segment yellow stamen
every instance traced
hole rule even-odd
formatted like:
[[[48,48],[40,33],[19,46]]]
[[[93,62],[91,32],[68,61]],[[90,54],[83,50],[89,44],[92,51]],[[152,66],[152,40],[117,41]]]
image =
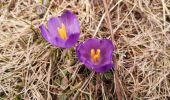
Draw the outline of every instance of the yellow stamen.
[[[100,51],[101,53],[100,49],[97,49],[96,53],[94,49],[91,49],[90,54],[93,61],[94,62],[96,62],[100,57]]]
[[[62,22],[62,27],[57,29],[60,36],[63,40],[66,40],[67,39],[67,35],[65,26]]]

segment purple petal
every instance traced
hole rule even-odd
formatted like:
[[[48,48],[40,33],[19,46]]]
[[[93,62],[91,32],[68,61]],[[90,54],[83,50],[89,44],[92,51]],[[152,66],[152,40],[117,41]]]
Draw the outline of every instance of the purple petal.
[[[66,10],[68,11],[66,11],[62,14],[60,18],[56,17],[52,17],[48,22],[48,29],[46,29],[46,27],[42,24],[40,27],[41,32],[43,36],[48,42],[57,47],[66,48],[70,48],[76,43],[79,38],[80,32],[80,27],[79,22],[77,16],[72,13],[73,12]],[[67,40],[63,40],[58,33],[58,28],[61,28],[62,22],[65,25],[66,29],[66,33],[68,37]]]
[[[111,41],[112,40],[104,39],[101,40],[93,38],[91,39],[89,39],[80,45],[79,50],[78,50],[80,53],[81,54],[84,56],[80,57],[80,60],[86,59],[90,60],[91,59],[90,54],[90,50],[93,49],[100,49],[101,51],[101,64],[105,63],[109,63],[108,60],[109,62],[112,58],[112,52],[114,49],[114,47]]]
[[[111,41],[112,40],[104,39],[89,39],[86,41],[81,43],[77,46],[76,51],[77,55],[81,62],[83,62],[88,68],[92,69],[97,72],[100,72],[98,71],[103,72],[99,70],[101,70],[105,71],[106,70],[110,68],[111,68],[112,54],[112,53],[114,49],[114,47]],[[98,62],[95,62],[95,63],[91,61],[92,57],[91,59],[90,53],[91,49],[96,49],[94,50],[100,49],[101,51],[101,56]]]
[[[43,37],[50,43],[55,46],[64,48],[65,46],[65,41],[55,36],[52,36],[48,31],[44,25],[43,23],[41,26],[40,24],[40,29]]]
[[[84,44],[82,41],[76,48],[76,53],[81,62],[84,62],[86,64],[84,65],[90,66],[92,65],[89,65],[90,60],[88,59],[91,59],[90,55],[88,51],[86,51],[87,49],[84,45]]]
[[[48,42],[50,39],[49,34],[48,36],[49,33],[45,26],[43,25],[45,24],[41,24],[40,27],[39,27],[42,35]]]
[[[49,19],[51,20],[48,21],[48,29],[50,34],[55,37],[59,37],[58,32],[57,28],[58,30],[58,27],[61,27],[61,23],[60,23],[58,18],[57,17],[53,17]]]
[[[65,46],[65,41],[57,37],[54,39],[53,39],[51,44],[57,47],[63,48],[67,48]]]
[[[111,40],[106,39],[102,39],[101,41],[100,39],[100,43],[101,57],[101,61],[99,62],[104,63],[102,62],[109,63],[112,59],[112,53],[115,49],[115,46],[113,45]]]
[[[66,27],[68,37],[70,34],[74,34],[79,33],[80,35],[80,26],[79,21],[76,15],[71,12],[72,11],[66,10],[60,17],[61,22],[64,23],[64,24]]]
[[[85,60],[87,63],[87,61],[91,62],[91,58],[90,53],[91,49],[98,49],[100,45],[99,42],[100,44],[100,40],[96,39],[90,39],[86,40],[85,42],[83,42],[77,46],[77,51],[76,49],[79,58],[80,60],[81,61],[85,63],[86,65]]]
[[[108,63],[110,64],[106,64],[104,65],[99,67],[98,65],[98,67],[94,67],[94,69],[91,69],[97,72],[101,72],[102,73],[107,71],[111,69],[112,68],[114,68],[114,64]]]
[[[90,55],[90,50],[93,49],[98,49],[100,46],[100,40],[98,39],[93,38],[89,39],[84,42],[83,42],[82,46],[83,44],[84,50],[80,50],[83,51],[84,51]]]
[[[78,41],[80,34],[76,33],[78,34],[71,34],[68,38],[65,45],[66,48],[70,48]]]

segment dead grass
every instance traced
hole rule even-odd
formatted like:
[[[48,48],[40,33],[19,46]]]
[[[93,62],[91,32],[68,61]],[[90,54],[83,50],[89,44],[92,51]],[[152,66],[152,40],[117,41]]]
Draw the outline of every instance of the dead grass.
[[[126,99],[128,100],[132,99],[141,100],[166,100],[170,99],[170,0],[104,0],[52,0],[45,5],[43,5],[37,0],[1,0],[0,3],[0,99],[14,99],[18,100],[22,99],[26,100],[31,99],[44,100],[55,99],[59,100],[74,99],[99,100],[103,99],[104,100]],[[94,37],[101,38],[109,38],[113,40],[117,46],[117,50],[114,56],[116,59],[117,66],[115,70],[110,71],[104,74],[97,74],[90,71],[81,63],[77,59],[74,48],[69,51],[65,49],[60,49],[52,46],[43,39],[38,28],[41,22],[46,22],[52,16],[60,15],[64,9],[69,9],[73,11],[78,15],[81,25],[81,37],[79,42],[83,41],[88,38]],[[103,6],[103,1],[107,4]]]

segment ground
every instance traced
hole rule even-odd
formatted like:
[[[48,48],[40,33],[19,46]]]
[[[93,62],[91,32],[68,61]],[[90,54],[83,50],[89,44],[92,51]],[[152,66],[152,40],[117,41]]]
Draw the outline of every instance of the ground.
[[[14,99],[18,100],[22,99],[25,100],[31,99],[44,100],[67,100],[71,99],[80,100],[129,100],[133,99],[140,100],[170,100],[170,0],[50,0],[5,0],[1,0],[0,3],[0,99],[12,100]],[[47,23],[47,20],[54,16],[59,16],[66,9],[71,10],[78,16],[81,26],[81,32],[80,39],[74,47],[70,49],[63,49],[50,45],[42,36],[39,27],[41,23]],[[94,38],[106,38],[111,40],[116,46],[116,50],[113,54],[113,61],[116,66],[111,70],[105,73],[96,73],[86,68],[84,64],[79,61],[75,53],[75,46],[89,38]]]

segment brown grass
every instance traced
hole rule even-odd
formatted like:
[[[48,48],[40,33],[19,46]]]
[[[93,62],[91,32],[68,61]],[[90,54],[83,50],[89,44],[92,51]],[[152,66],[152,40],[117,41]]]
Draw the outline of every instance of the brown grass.
[[[117,100],[115,99],[123,100],[123,98],[128,100],[132,99],[141,100],[166,100],[170,99],[170,0],[100,0],[47,0],[47,5],[42,5],[39,0],[0,0],[0,99],[14,99],[18,100],[22,99],[26,100],[30,99],[45,100],[55,99],[60,100],[66,100],[70,99],[81,100]],[[95,37],[98,38],[108,38],[113,40],[117,47],[116,53],[114,55],[117,65],[115,69],[103,74],[94,73],[86,68],[85,68],[83,64],[79,62],[75,54],[75,46],[70,50],[56,48],[45,41],[41,36],[39,28],[40,23],[46,23],[48,19],[52,16],[60,15],[64,9],[69,9],[78,15],[81,25],[81,36],[79,42],[81,42],[89,38]]]

